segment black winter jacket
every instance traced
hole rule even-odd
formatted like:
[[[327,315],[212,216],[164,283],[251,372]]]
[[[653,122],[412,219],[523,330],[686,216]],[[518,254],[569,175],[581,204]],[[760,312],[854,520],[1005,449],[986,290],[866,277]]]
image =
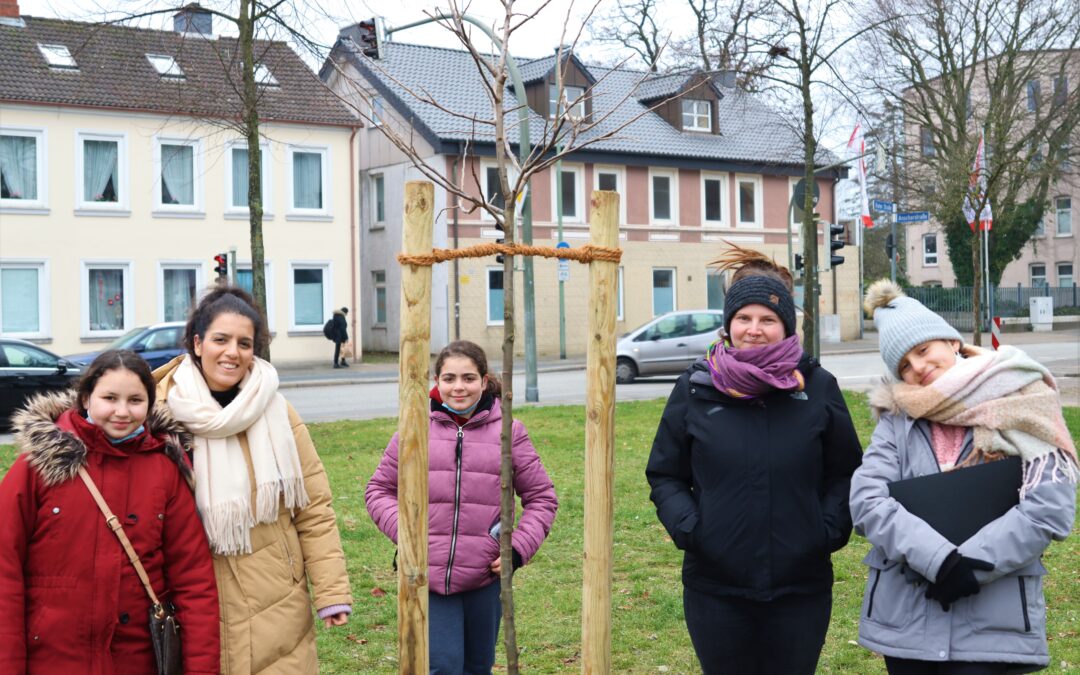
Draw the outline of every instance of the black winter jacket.
[[[830,590],[833,579],[830,554],[846,545],[852,529],[848,500],[850,477],[861,461],[861,446],[835,378],[805,354],[798,367],[806,379],[803,392],[775,391],[755,400],[737,400],[716,391],[703,358],[689,368],[679,379],[667,403],[657,431],[646,471],[658,517],[678,547],[684,551],[683,584],[700,592],[765,601],[787,594]]]
[[[344,343],[348,341],[348,325],[346,315],[339,310],[333,312],[333,318],[332,341]]]

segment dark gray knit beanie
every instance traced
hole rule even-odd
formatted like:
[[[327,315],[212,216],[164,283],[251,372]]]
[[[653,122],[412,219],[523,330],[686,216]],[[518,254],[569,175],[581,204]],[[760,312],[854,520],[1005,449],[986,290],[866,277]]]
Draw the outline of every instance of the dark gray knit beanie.
[[[899,378],[898,367],[904,356],[913,348],[925,342],[936,340],[962,340],[960,333],[937,314],[915,299],[905,295],[900,287],[889,279],[884,279],[871,284],[864,300],[864,309],[872,314],[879,336],[879,347],[881,355],[892,376]]]
[[[737,312],[746,305],[757,304],[762,305],[776,313],[779,317],[785,329],[785,338],[794,335],[796,328],[796,315],[794,301],[791,293],[781,281],[765,275],[746,276],[737,281],[729,288],[724,301],[724,329],[730,336],[730,325]]]

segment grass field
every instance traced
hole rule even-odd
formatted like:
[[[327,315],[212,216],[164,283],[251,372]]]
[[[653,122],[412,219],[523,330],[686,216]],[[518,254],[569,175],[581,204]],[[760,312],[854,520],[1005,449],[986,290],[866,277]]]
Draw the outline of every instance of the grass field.
[[[663,402],[623,402],[617,405],[613,626],[613,671],[618,673],[699,672],[681,614],[680,555],[655,517],[643,471]],[[375,673],[396,671],[396,576],[391,567],[395,548],[372,524],[363,505],[363,489],[397,423],[392,419],[312,425],[311,432],[330,476],[355,598],[353,619],[345,629],[319,630],[321,672],[328,673]],[[556,485],[561,506],[550,537],[533,561],[515,576],[519,647],[522,669],[538,673],[579,671],[582,541],[584,412],[582,406],[522,408],[519,413]],[[855,644],[865,573],[861,560],[870,546],[855,536],[850,544],[833,556],[836,577],[832,622],[818,671],[825,673],[884,673],[882,659]],[[1052,672],[1080,672],[1080,537],[1073,538],[1051,546],[1043,559],[1050,573],[1046,580]],[[873,427],[863,395],[847,393],[848,401],[863,445],[867,444]],[[1080,437],[1080,409],[1070,407],[1065,414],[1074,438]],[[0,447],[0,469],[6,470],[13,457],[13,447]]]

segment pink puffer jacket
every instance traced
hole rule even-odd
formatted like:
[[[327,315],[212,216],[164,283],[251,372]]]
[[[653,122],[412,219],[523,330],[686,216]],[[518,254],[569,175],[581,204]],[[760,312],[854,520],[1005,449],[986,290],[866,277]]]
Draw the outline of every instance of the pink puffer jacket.
[[[429,589],[443,596],[483,587],[497,580],[489,566],[499,555],[499,543],[490,533],[500,514],[499,484],[501,415],[499,401],[495,399],[490,409],[478,412],[460,428],[446,412],[431,411],[429,440]],[[514,488],[523,505],[523,513],[512,535],[512,545],[524,564],[532,558],[549,532],[557,510],[557,500],[553,485],[521,421],[513,421],[513,447]],[[396,543],[398,524],[398,437],[395,433],[365,491],[367,509],[378,528]]]

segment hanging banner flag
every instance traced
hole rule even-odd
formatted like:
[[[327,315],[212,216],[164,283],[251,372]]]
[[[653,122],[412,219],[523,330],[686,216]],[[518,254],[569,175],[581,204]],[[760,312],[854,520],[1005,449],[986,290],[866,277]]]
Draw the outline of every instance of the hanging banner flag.
[[[973,163],[969,180],[969,188],[965,196],[963,211],[970,228],[975,231],[975,224],[977,220],[981,230],[991,230],[993,219],[991,206],[987,194],[987,176],[984,143],[984,136],[980,135],[975,159]],[[976,216],[976,209],[979,204],[983,204],[981,211]]]
[[[856,170],[860,187],[861,203],[861,220],[864,227],[873,229],[874,225],[869,208],[866,187],[866,164],[864,156],[859,156],[856,162]],[[854,150],[860,155],[864,155],[865,151],[865,143],[861,128],[861,123],[858,122],[848,142],[848,150]]]

